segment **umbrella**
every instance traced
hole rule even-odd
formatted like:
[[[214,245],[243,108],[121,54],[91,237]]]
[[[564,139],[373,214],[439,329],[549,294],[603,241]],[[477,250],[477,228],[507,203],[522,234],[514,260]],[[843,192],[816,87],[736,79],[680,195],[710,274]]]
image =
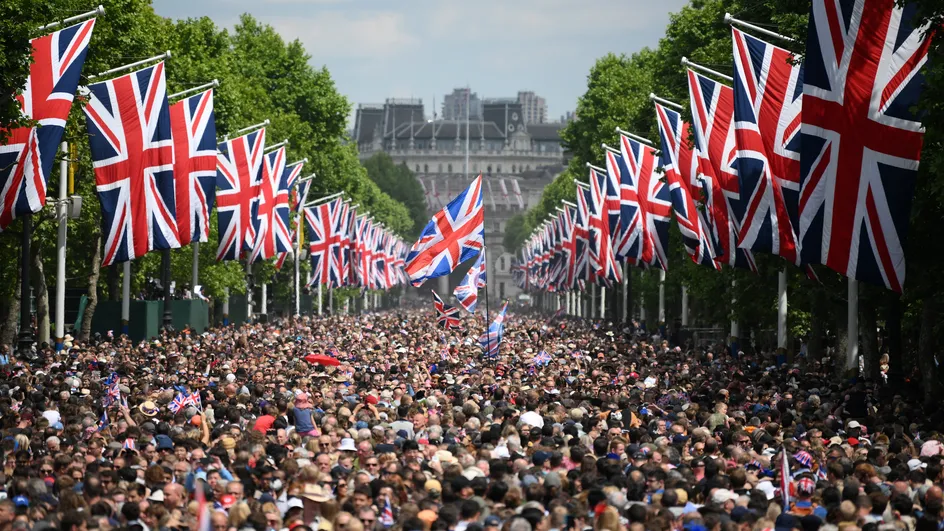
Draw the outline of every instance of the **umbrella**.
[[[328,366],[340,366],[340,361],[336,358],[324,355],[308,354],[310,355],[305,356],[304,360],[311,364],[318,364]]]

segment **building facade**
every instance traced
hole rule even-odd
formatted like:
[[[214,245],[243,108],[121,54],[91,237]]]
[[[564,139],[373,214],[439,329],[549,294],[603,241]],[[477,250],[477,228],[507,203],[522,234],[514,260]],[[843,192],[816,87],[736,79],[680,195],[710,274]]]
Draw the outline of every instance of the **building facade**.
[[[525,123],[529,125],[534,124],[543,124],[548,122],[548,115],[547,106],[545,98],[538,96],[532,91],[519,91],[517,97],[517,102],[521,105]]]
[[[448,120],[466,120],[466,106],[468,101],[470,119],[481,119],[482,115],[482,103],[477,94],[473,92],[468,88],[455,88],[452,93],[445,96],[442,105],[442,111],[441,118]]]
[[[519,291],[513,285],[511,272],[512,254],[503,248],[502,241],[508,220],[537,203],[543,190],[563,169],[566,162],[559,135],[560,123],[526,124],[521,104],[514,100],[490,100],[482,103],[482,118],[466,120],[444,119],[426,120],[422,100],[391,100],[379,105],[358,105],[353,134],[362,161],[380,152],[387,153],[397,164],[404,164],[414,172],[426,191],[427,206],[431,214],[440,209],[479,174],[484,176],[483,195],[486,211],[486,244],[488,251],[489,297],[496,301],[517,296]],[[437,289],[444,297],[459,282],[472,261],[449,278],[447,286],[440,285]]]

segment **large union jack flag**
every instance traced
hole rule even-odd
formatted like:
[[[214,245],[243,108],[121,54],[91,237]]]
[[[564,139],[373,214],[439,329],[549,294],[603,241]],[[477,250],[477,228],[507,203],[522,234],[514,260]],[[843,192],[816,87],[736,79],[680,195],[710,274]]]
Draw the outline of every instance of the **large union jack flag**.
[[[0,231],[6,228],[16,217],[40,211],[46,203],[46,186],[80,78],[95,20],[91,19],[31,41],[33,61],[24,91],[17,96],[23,115],[39,123],[40,127],[24,127],[11,130],[5,144],[0,146]]]
[[[103,225],[106,235],[103,265],[132,260],[152,251],[180,247],[177,233],[173,171],[174,153],[164,73],[164,62],[111,80],[90,85],[90,101],[84,109],[96,179],[96,188],[102,209]]]
[[[485,288],[487,279],[486,254],[484,246],[475,263],[469,270],[461,282],[454,290],[453,294],[457,299],[460,305],[467,311],[471,313],[475,312],[477,304],[477,296],[479,288]]]
[[[291,212],[297,213],[300,212],[301,204],[306,200],[307,192],[307,187],[310,183],[310,179],[303,182],[299,182],[299,178],[305,161],[300,161],[286,166],[283,172],[280,189],[288,190]],[[293,227],[290,232],[289,237],[289,251],[277,253],[276,269],[280,270],[285,261],[294,251],[295,240],[299,233],[297,227]],[[284,206],[279,202],[278,208],[288,208],[289,205]],[[296,188],[302,188],[304,185],[305,189],[300,192]],[[290,214],[286,212],[286,220]],[[297,222],[300,226],[300,217]]]
[[[576,279],[577,257],[577,212],[575,208],[567,206],[563,212],[563,249],[565,265],[565,270],[562,277],[563,290],[569,290],[573,288]]]
[[[436,214],[424,229],[418,241],[413,244],[405,262],[405,269],[414,286],[422,285],[427,279],[448,275],[462,262],[477,255],[484,245],[484,215],[482,199],[482,176],[479,175],[468,188],[451,201],[445,208]]]
[[[591,167],[589,178],[591,195],[589,224],[590,232],[590,258],[595,275],[603,285],[610,285],[621,282],[621,268],[617,262],[610,235],[609,212],[607,201],[607,175]]]
[[[255,231],[252,220],[254,206],[258,191],[258,180],[261,173],[265,140],[265,129],[263,128],[237,138],[220,143],[217,161],[217,195],[216,199],[218,216],[219,242],[217,253],[217,260],[238,260],[244,250],[251,250],[255,240]]]
[[[335,200],[310,207],[305,207],[305,218],[309,234],[309,247],[312,276],[309,286],[318,283],[330,286],[332,279],[340,278],[340,270],[335,249],[341,245],[341,236],[338,230],[343,202],[340,198]]]
[[[900,6],[893,0],[846,0],[835,2],[813,0],[809,29],[802,121],[802,183],[800,205],[800,229],[803,261],[823,264],[849,277],[881,285],[900,293],[905,278],[905,243],[923,139],[923,126],[912,111],[918,100],[923,84],[921,69],[926,62],[930,43],[925,28],[913,27],[915,5]]]
[[[437,324],[440,328],[447,329],[458,329],[460,325],[459,309],[454,306],[446,304],[436,292],[431,290],[435,309],[437,314]]]
[[[621,157],[627,168],[624,174],[634,186],[621,185],[621,202],[625,210],[633,214],[621,221],[625,226],[624,230],[639,230],[639,244],[629,246],[627,257],[642,267],[654,266],[667,270],[668,229],[671,218],[671,199],[668,186],[655,174],[656,154],[653,148],[627,136],[620,134]]]
[[[170,116],[174,145],[174,157],[175,193],[178,234],[181,245],[187,245],[192,241],[207,242],[209,234],[209,214],[214,205],[216,188],[217,148],[212,89],[178,101],[170,106]]]
[[[590,230],[589,226],[590,218],[590,190],[578,186],[576,192],[576,199],[575,238],[576,255],[574,259],[574,269],[575,281],[585,281],[591,279],[590,266]],[[530,277],[533,283],[533,273]],[[571,284],[571,289],[574,285],[575,284]]]
[[[740,200],[744,202],[744,217],[740,221],[739,246],[747,249],[772,253],[798,264],[799,256],[796,236],[798,223],[800,137],[799,132],[803,85],[803,73],[793,53],[732,28],[734,44],[734,113]]]
[[[720,264],[713,259],[715,255],[707,224],[695,201],[695,197],[701,195],[701,187],[695,187],[697,159],[688,140],[690,126],[682,120],[680,113],[656,102],[655,107],[661,142],[660,162],[669,186],[670,194],[677,221],[685,248],[694,263],[719,268]]]
[[[263,160],[261,182],[257,199],[256,214],[253,221],[255,228],[255,239],[250,258],[252,262],[268,259],[279,253],[287,253],[292,249],[290,232],[288,190],[285,179],[286,151],[283,146],[263,156]]]
[[[698,176],[704,186],[709,223],[716,252],[716,260],[731,266],[756,270],[753,255],[749,250],[737,248],[738,221],[743,213],[737,214],[733,209],[734,205],[740,205],[733,119],[734,104],[732,88],[689,70],[688,76]]]

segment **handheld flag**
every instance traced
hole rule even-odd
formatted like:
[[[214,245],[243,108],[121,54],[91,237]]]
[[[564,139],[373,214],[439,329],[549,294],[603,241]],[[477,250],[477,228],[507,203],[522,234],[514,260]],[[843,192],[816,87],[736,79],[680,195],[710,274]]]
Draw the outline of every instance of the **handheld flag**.
[[[486,288],[486,250],[483,248],[477,260],[458,286],[454,290],[453,294],[457,299],[460,305],[468,312],[474,313],[477,305],[477,295],[479,288]]]
[[[436,214],[424,229],[418,241],[414,243],[405,261],[405,270],[414,286],[420,286],[428,279],[448,275],[461,263],[479,253],[484,245],[484,215],[482,199],[482,178],[480,174],[468,188],[451,201],[445,208]]]
[[[488,331],[480,336],[479,342],[488,357],[493,357],[498,355],[503,335],[505,317],[508,305],[508,302],[505,302],[500,312],[488,329]]]
[[[433,296],[434,306],[437,313],[437,323],[440,328],[449,329],[455,329],[459,328],[459,309],[453,306],[445,304],[441,298],[435,291],[431,290]]]

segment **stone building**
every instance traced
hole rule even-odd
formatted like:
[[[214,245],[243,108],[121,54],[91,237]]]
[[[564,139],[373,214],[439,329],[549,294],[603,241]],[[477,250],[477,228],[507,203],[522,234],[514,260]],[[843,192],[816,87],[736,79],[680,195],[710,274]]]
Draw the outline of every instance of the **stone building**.
[[[489,296],[494,301],[515,296],[519,293],[512,283],[511,268],[512,255],[501,246],[506,222],[516,214],[523,212],[538,201],[543,190],[562,170],[566,161],[559,134],[561,125],[556,123],[526,124],[521,105],[516,99],[483,101],[481,119],[460,120],[426,119],[421,99],[388,99],[383,105],[358,105],[353,134],[362,161],[379,152],[387,153],[396,163],[404,164],[414,172],[426,190],[430,213],[437,211],[480,173],[484,176],[483,198],[486,210],[486,245],[488,249]],[[440,285],[437,289],[444,297],[460,281],[471,262],[450,277],[448,286]]]

